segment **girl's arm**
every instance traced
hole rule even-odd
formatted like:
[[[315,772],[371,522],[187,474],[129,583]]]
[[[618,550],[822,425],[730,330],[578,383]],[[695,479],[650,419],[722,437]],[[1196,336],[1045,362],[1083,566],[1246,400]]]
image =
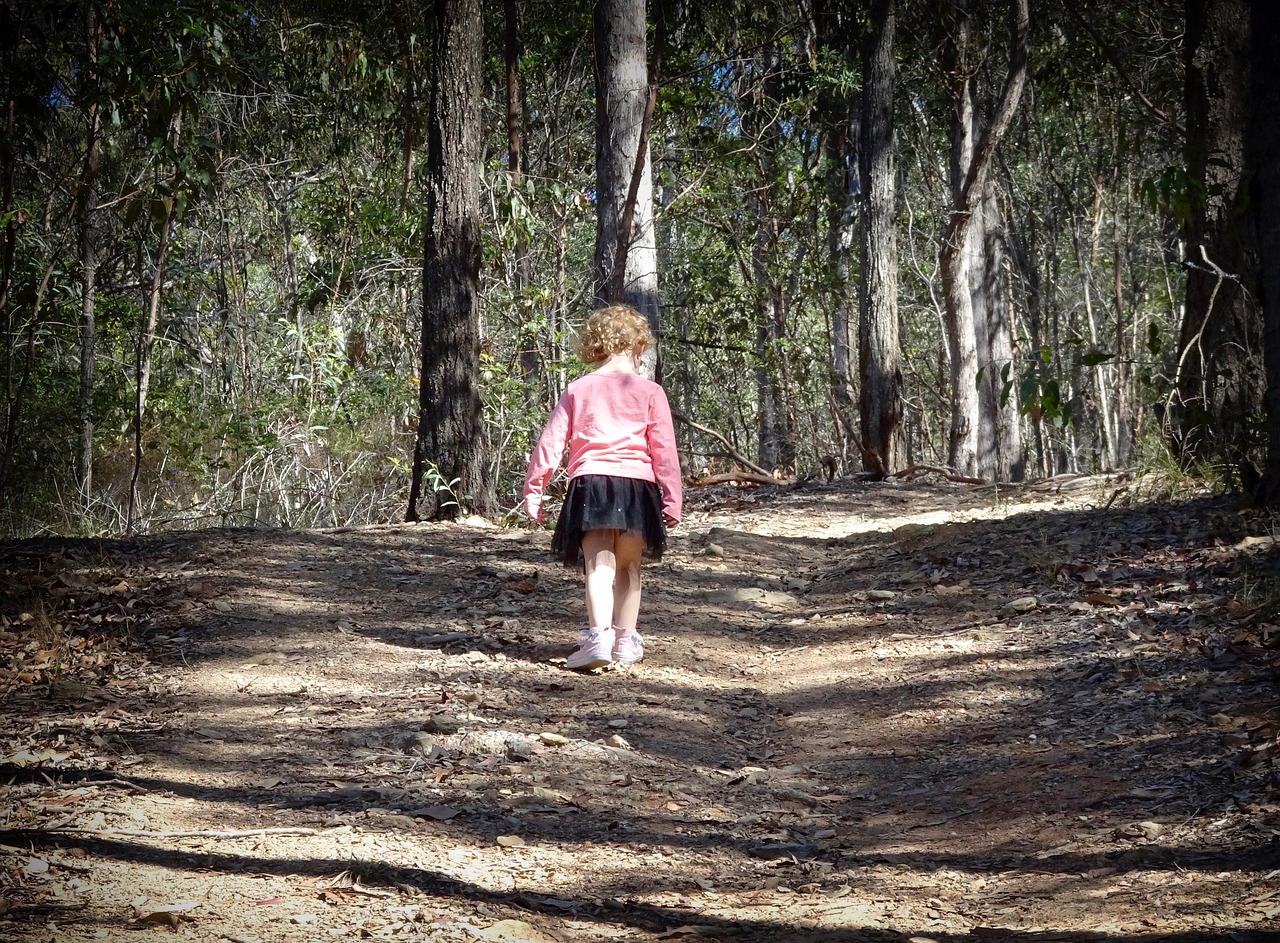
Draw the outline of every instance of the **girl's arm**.
[[[648,435],[648,442],[656,480],[663,494],[663,515],[672,526],[682,518],[682,477],[672,418],[667,397],[661,387],[657,387],[651,402],[651,414]]]
[[[524,507],[527,515],[539,523],[545,522],[545,513],[542,507],[543,493],[548,482],[561,462],[572,421],[567,391],[561,398],[554,409],[531,456],[523,490]]]

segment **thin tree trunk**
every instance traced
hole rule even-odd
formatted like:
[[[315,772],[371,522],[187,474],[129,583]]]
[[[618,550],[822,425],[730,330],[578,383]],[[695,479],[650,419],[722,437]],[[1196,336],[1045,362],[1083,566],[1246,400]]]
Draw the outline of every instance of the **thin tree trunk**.
[[[0,215],[5,221],[0,253],[0,321],[3,325],[3,353],[5,365],[5,421],[2,446],[0,450],[0,497],[6,494],[8,475],[18,419],[18,390],[24,383],[18,376],[19,323],[16,312],[10,305],[10,292],[13,276],[17,238],[17,221],[13,209],[17,155],[10,142],[15,140],[17,108],[17,82],[9,82],[4,104],[4,138],[0,146]],[[23,38],[26,8],[22,8],[23,18],[12,24],[13,35],[8,45],[6,68],[9,75],[16,76],[16,65]],[[31,367],[28,363],[24,379]]]
[[[481,0],[434,0],[434,48],[432,66],[428,152],[428,184],[422,328],[422,358],[418,433],[407,516],[411,522],[423,517],[418,503],[425,498],[431,518],[452,519],[469,509],[482,515],[492,513],[497,503],[488,463],[489,448],[479,387],[480,361],[479,273],[481,261],[479,186],[481,155],[481,112],[476,106],[482,95],[483,18]],[[424,481],[433,494],[423,495]]]
[[[519,78],[519,67],[521,55],[518,0],[504,0],[504,52],[506,75],[507,170],[514,201],[520,201],[525,177],[524,169],[522,103]],[[541,383],[544,369],[540,353],[542,337],[546,332],[527,322],[520,329],[517,355],[530,397]],[[516,228],[513,295],[522,300],[532,281],[528,240],[524,226],[518,222]]]
[[[97,206],[97,179],[100,155],[99,79],[96,73],[101,34],[95,8],[90,6],[86,13],[87,80],[85,95],[89,96],[86,130],[86,147],[76,212],[79,235],[79,256],[82,294],[79,339],[80,374],[79,409],[78,483],[81,500],[87,503],[92,492],[93,476],[93,416],[95,373],[95,309],[97,254],[94,217]]]
[[[897,301],[896,195],[893,140],[895,0],[874,0],[870,12],[870,32],[864,43],[860,167],[863,208],[861,231],[862,275],[859,294],[859,329],[860,415],[864,469],[883,477],[905,466],[906,449],[903,431],[903,385]]]
[[[127,529],[130,534],[134,529],[138,486],[143,456],[143,430],[151,375],[152,357],[162,295],[164,269],[175,207],[170,197],[158,235],[151,280],[146,299],[146,315],[139,334],[137,348],[135,399],[133,422],[134,454],[127,509]]]
[[[853,285],[853,255],[857,240],[861,184],[859,152],[860,141],[861,97],[851,91],[833,112],[826,140],[829,167],[828,186],[827,248],[833,280],[833,298],[831,308],[831,363],[830,396],[841,469],[852,469],[861,459],[857,388],[857,318]],[[852,72],[859,65],[849,35],[851,28],[834,10],[823,9],[820,20],[827,35],[827,45],[839,48],[847,68]]]
[[[794,428],[788,408],[785,381],[787,306],[781,283],[773,270],[779,255],[782,223],[774,207],[774,162],[779,143],[776,121],[757,121],[753,115],[744,121],[754,127],[759,176],[748,199],[749,215],[754,232],[751,256],[751,270],[756,328],[755,373],[757,400],[757,427],[760,464],[771,471],[794,472],[796,452]],[[764,74],[765,100],[777,101],[781,64],[777,46],[770,45],[759,53]]]

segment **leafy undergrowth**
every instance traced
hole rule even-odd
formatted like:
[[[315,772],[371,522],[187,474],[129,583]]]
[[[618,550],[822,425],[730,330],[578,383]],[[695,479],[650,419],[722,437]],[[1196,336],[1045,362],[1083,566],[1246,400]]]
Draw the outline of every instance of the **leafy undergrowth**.
[[[64,941],[181,937],[201,941],[368,939],[449,941],[844,940],[1265,940],[1280,930],[1280,796],[1277,791],[1280,557],[1269,518],[1206,493],[1144,503],[1141,481],[1070,479],[1010,491],[924,483],[812,485],[799,489],[694,488],[666,559],[646,569],[646,660],[631,668],[576,675],[562,666],[581,618],[581,578],[548,562],[548,533],[468,523],[303,531],[213,531],[128,541],[31,541],[4,546],[0,675],[0,939]]]

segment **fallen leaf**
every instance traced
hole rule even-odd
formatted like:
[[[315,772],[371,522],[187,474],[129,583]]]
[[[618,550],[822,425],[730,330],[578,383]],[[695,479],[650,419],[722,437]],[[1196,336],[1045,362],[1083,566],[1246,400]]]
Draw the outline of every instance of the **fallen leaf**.
[[[517,847],[523,847],[525,844],[524,840],[518,836],[512,835],[501,835],[497,837],[496,841],[499,846],[508,848]]]
[[[199,900],[181,900],[169,905],[134,905],[134,924],[154,924],[167,926],[171,929],[177,929],[179,922],[185,919],[192,919],[187,915],[201,904]]]

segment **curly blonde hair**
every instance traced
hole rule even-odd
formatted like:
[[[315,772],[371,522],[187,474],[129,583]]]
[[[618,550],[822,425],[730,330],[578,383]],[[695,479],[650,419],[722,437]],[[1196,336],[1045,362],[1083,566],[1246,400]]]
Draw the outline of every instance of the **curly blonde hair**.
[[[645,317],[632,307],[622,304],[614,304],[592,311],[578,339],[578,353],[582,360],[589,365],[602,363],[614,354],[639,347],[641,353],[653,345],[654,340]]]

